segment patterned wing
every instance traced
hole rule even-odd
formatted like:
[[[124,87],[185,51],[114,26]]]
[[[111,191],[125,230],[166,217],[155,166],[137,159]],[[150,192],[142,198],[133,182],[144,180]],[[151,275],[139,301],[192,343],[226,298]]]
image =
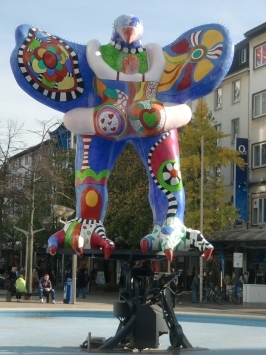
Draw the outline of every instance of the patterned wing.
[[[194,28],[181,35],[177,40],[163,48],[166,61],[165,69],[159,85],[157,98],[163,102],[184,103],[202,97],[208,94],[217,88],[229,70],[233,59],[233,47],[231,38],[229,32],[224,26],[217,24],[209,24]]]
[[[86,59],[86,46],[66,41],[60,38],[28,25],[21,25],[16,30],[16,46],[11,55],[11,67],[16,80],[20,87],[32,97],[42,103],[52,108],[62,112],[66,112],[77,107],[91,107],[95,106],[100,102],[98,96],[94,93],[93,86],[94,73],[89,66]]]

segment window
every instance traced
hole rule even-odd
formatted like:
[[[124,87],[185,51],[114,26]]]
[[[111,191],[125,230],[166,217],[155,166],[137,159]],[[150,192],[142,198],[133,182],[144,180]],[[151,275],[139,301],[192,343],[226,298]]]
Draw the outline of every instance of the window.
[[[29,157],[27,154],[25,157],[25,165],[28,165],[29,163]]]
[[[233,82],[233,102],[237,102],[240,101],[240,80],[236,80],[238,81]]]
[[[240,50],[240,63],[245,63],[247,58],[247,52],[246,48],[244,48]]]
[[[232,119],[231,126],[231,131],[232,143],[236,142],[235,141],[236,134],[237,136],[239,133],[239,119],[234,119],[233,121]]]
[[[260,198],[254,198],[252,201],[252,224],[258,224],[266,222],[266,198],[264,197]]]
[[[221,132],[221,124],[218,124],[214,126],[214,128],[217,132]],[[221,142],[221,138],[217,138],[217,146],[221,146],[222,145]]]
[[[263,143],[253,145],[252,149],[253,157],[253,168],[264,166],[266,165],[266,144],[265,142]]]
[[[264,92],[254,95],[253,100],[253,118],[257,118],[266,114],[266,92]]]
[[[218,109],[222,107],[222,88],[219,88],[215,90],[215,108]]]
[[[255,48],[255,68],[257,68],[265,65],[266,63],[266,44],[264,44]]]
[[[71,148],[71,138],[68,138],[66,142],[66,148],[69,149]]]
[[[221,176],[221,169],[219,165],[215,170],[215,175],[219,180]]]

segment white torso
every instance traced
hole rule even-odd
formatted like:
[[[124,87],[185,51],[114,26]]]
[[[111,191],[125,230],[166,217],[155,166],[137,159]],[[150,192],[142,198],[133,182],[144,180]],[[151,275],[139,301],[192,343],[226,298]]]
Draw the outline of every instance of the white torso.
[[[113,80],[117,80],[117,72],[106,63],[103,59],[100,50],[100,42],[97,40],[90,40],[87,44],[86,55],[88,63],[91,68],[95,74],[99,79]],[[148,70],[145,74],[145,81],[151,81],[160,82],[161,77],[163,73],[165,66],[165,58],[163,52],[161,48],[158,44],[150,43],[145,45],[147,53],[148,66]],[[125,74],[121,72],[119,74],[119,81],[138,82],[143,82],[143,75],[139,73],[133,74]]]

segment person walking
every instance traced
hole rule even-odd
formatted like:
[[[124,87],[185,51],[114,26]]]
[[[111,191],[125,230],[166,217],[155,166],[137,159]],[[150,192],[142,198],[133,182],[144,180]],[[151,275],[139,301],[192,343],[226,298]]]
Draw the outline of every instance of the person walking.
[[[199,287],[199,281],[200,275],[197,276],[195,275],[192,282],[191,287],[192,293],[192,297],[191,301],[192,303],[196,303],[197,301],[197,294]]]
[[[88,283],[90,279],[90,278],[88,274],[88,270],[86,269],[82,269],[78,271],[77,280],[77,284],[76,297],[80,297],[79,296],[80,289],[82,292],[82,297],[85,298],[86,298],[87,289]]]

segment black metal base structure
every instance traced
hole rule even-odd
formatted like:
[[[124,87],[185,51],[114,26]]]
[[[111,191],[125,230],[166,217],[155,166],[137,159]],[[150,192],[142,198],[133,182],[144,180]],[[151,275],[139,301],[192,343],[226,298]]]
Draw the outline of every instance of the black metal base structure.
[[[164,334],[169,334],[172,353],[175,354],[180,347],[187,348],[192,348],[192,346],[184,334],[181,326],[178,322],[172,306],[171,293],[174,293],[169,286],[172,280],[178,276],[174,274],[154,273],[149,267],[134,267],[121,265],[121,274],[124,278],[124,287],[120,289],[119,300],[114,302],[113,309],[113,315],[119,319],[119,325],[114,336],[106,340],[103,338],[93,338],[98,340],[89,344],[87,339],[80,346],[81,348],[96,347],[98,352],[114,351],[136,349],[140,351],[147,348],[156,349],[159,347],[159,337]],[[141,251],[125,250],[115,250],[109,258],[115,260],[125,261],[132,265],[132,261],[145,260],[165,259],[165,254],[162,252],[150,252],[144,255]],[[98,257],[103,257],[103,252],[100,250],[85,250],[83,255]],[[198,256],[201,254],[197,251],[175,252],[175,256]],[[73,254],[73,251],[59,248],[58,253],[65,254]]]

